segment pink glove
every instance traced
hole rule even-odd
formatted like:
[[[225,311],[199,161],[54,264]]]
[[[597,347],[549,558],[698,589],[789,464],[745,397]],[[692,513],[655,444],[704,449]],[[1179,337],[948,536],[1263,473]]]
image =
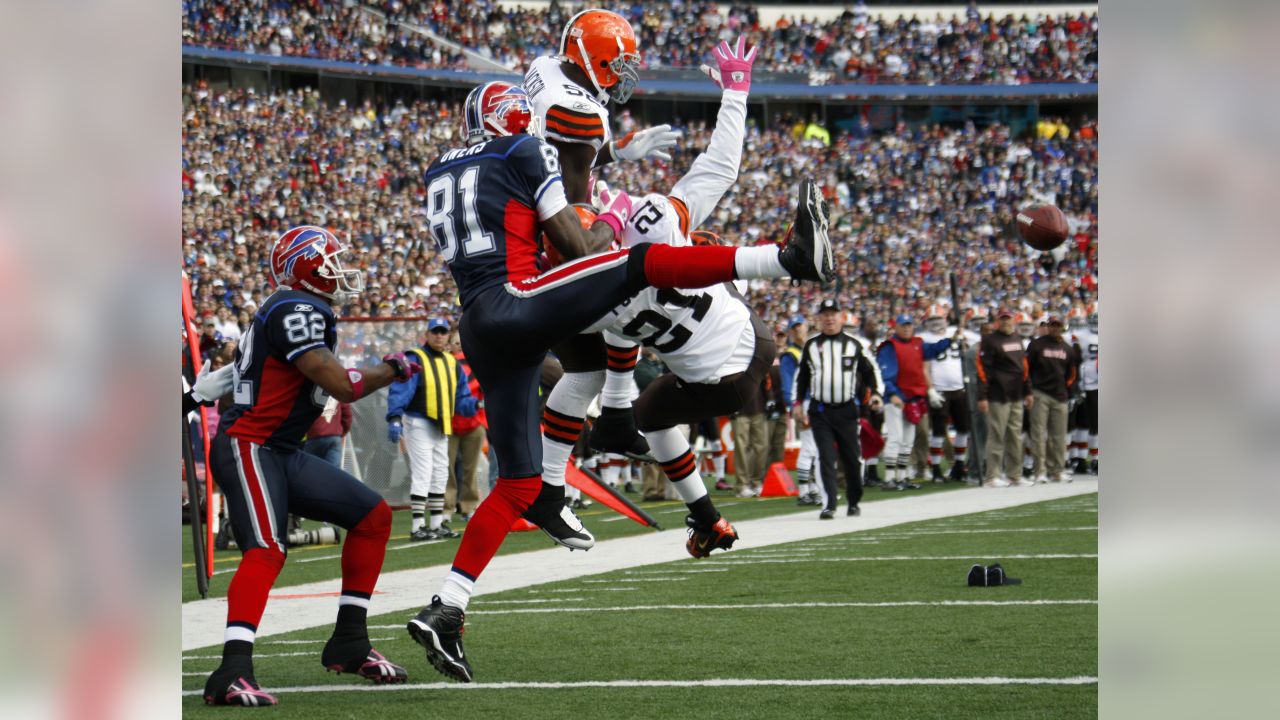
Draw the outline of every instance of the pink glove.
[[[623,191],[612,191],[605,188],[600,192],[600,198],[602,209],[596,220],[607,223],[613,231],[615,241],[620,240],[624,229],[632,213],[633,207],[632,199]]]
[[[744,54],[746,39],[742,35],[737,42],[736,51],[723,41],[716,49],[715,53],[718,70],[703,64],[700,69],[724,90],[731,90],[749,92],[752,68],[758,47],[752,47],[749,53]]]
[[[404,352],[397,352],[383,356],[382,361],[392,367],[395,377],[399,380],[405,380],[420,372],[422,368],[418,363],[408,359]]]

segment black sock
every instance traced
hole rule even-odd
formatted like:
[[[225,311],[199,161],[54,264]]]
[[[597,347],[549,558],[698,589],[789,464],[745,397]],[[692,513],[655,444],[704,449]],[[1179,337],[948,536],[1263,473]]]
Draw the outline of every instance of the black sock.
[[[367,626],[367,608],[352,604],[339,605],[337,620],[335,624],[334,636],[339,638],[352,639],[367,637],[368,633]]]
[[[715,508],[711,498],[705,495],[691,503],[686,503],[691,515],[698,524],[705,527],[709,527],[720,519],[720,515]]]
[[[249,641],[241,640],[231,640],[224,643],[222,658],[222,666],[245,664],[251,664],[253,652],[254,643]]]

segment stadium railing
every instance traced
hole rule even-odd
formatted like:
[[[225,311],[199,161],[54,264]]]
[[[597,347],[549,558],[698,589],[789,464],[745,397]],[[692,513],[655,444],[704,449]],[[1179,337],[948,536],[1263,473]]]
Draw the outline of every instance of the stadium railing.
[[[944,100],[983,100],[997,102],[1030,102],[1050,100],[1097,100],[1098,83],[1035,83],[1020,85],[943,84],[857,84],[813,85],[797,81],[803,73],[758,73],[752,87],[753,100],[768,100],[846,102],[876,101],[881,102],[909,101],[924,102]],[[250,53],[184,45],[182,53],[184,63],[266,71],[278,71],[334,78],[462,88],[493,80],[519,81],[521,74],[463,70],[409,68],[387,65],[371,65],[300,57]],[[635,94],[640,98],[714,99],[719,96],[713,85],[702,78],[680,79],[684,71],[657,70],[642,72],[642,84]]]

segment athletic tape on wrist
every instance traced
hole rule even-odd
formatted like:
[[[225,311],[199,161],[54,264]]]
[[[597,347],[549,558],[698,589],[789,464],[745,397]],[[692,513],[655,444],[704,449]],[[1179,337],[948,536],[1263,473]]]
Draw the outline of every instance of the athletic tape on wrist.
[[[364,394],[364,383],[362,373],[355,369],[347,369],[347,374],[352,386],[352,402],[360,399]]]

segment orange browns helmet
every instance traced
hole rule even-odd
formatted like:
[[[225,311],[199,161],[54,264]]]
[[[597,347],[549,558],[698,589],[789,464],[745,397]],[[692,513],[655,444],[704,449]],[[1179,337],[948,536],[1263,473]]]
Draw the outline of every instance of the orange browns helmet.
[[[600,9],[588,9],[580,12],[567,22],[563,31],[558,54],[579,66],[588,76],[597,91],[597,99],[604,103],[609,97],[618,103],[625,103],[630,97],[639,81],[638,72],[641,60],[635,35],[628,21],[616,13]]]
[[[689,233],[689,238],[694,246],[719,246],[725,244],[718,234],[709,231],[701,230],[694,230]]]

